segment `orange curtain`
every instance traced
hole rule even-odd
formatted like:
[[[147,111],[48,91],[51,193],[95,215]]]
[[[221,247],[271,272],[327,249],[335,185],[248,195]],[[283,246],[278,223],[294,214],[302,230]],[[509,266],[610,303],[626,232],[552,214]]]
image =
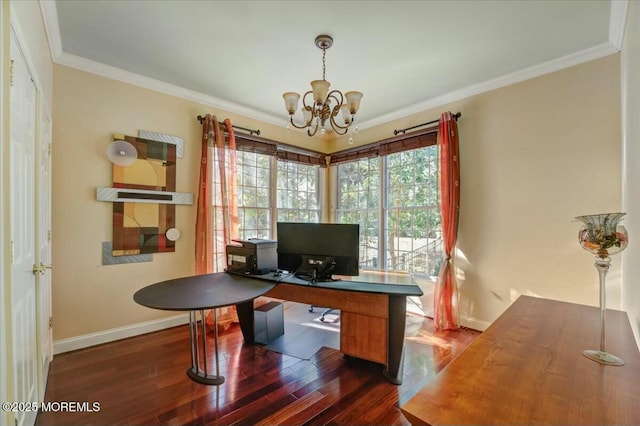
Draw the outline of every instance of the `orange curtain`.
[[[434,318],[436,329],[455,329],[459,328],[457,283],[456,283],[453,253],[456,245],[459,217],[460,191],[459,140],[456,120],[450,112],[442,113],[439,124],[438,139],[440,166],[440,200],[441,220],[444,257],[437,280],[434,295]]]
[[[210,163],[211,159],[209,146],[215,135],[218,124],[215,116],[207,114],[203,122],[203,134],[201,144],[201,158],[198,191],[196,226],[195,269],[196,274],[207,274],[213,272],[213,260],[212,253],[213,235],[212,222],[210,218],[212,202],[211,201],[211,186]]]
[[[223,232],[224,237],[223,242],[225,246],[235,239],[239,237],[238,197],[237,190],[237,171],[236,148],[235,136],[233,128],[229,119],[225,119],[224,123],[228,137],[225,142],[224,133],[217,127],[218,131],[215,140],[216,161],[219,173],[219,192],[221,196],[221,200]]]
[[[214,229],[215,223],[213,216],[215,208],[222,211],[222,232],[223,238],[221,251],[224,252],[226,245],[238,237],[238,218],[236,148],[235,137],[231,123],[227,118],[224,122],[228,136],[227,140],[215,116],[207,114],[203,122],[203,129],[196,225],[196,274],[206,274],[214,272],[214,267],[213,263],[215,234],[219,234],[218,230]],[[235,306],[218,309],[218,327],[220,331],[226,330],[233,322],[237,322],[237,316]],[[212,173],[212,167],[217,167],[219,174],[217,190],[221,196],[220,205],[214,207],[212,203],[213,178]],[[205,322],[210,326],[214,325],[213,315],[210,311]]]

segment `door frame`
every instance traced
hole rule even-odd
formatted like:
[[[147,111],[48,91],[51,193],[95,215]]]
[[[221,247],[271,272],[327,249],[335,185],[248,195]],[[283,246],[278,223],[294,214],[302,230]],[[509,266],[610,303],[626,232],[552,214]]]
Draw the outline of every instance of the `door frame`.
[[[8,312],[4,309],[6,301],[5,275],[8,268],[8,260],[5,255],[5,216],[4,212],[5,206],[5,199],[8,193],[8,185],[3,178],[0,190],[0,221],[0,270],[0,303],[2,319],[2,326],[0,326],[0,359],[4,361],[0,361],[0,401],[7,401],[8,380],[7,371],[9,363],[8,352],[6,341],[6,331],[8,323],[7,318]],[[0,35],[0,75],[0,138],[7,141],[8,130],[5,125],[5,112],[6,114],[5,102],[8,102],[7,87],[9,82],[5,81],[6,77],[6,72],[5,68],[9,57],[8,49],[5,48],[5,42],[9,33],[4,29],[8,27],[5,17],[7,16],[5,9],[8,6],[6,2],[1,2],[0,7],[0,20],[2,31]],[[6,144],[0,145],[0,176],[4,176],[4,167]],[[8,414],[0,411],[0,426],[6,426],[8,421]]]
[[[36,153],[35,160],[36,164],[35,189],[35,210],[36,221],[35,226],[36,243],[35,264],[52,263],[51,256],[52,192],[52,117],[46,105],[42,100],[41,91],[36,93]],[[37,325],[36,329],[37,339],[36,348],[38,360],[37,370],[38,374],[38,396],[40,400],[44,400],[44,396],[48,374],[48,368],[53,356],[53,339],[49,320],[52,315],[52,272],[49,268],[44,275],[36,274],[36,317]],[[49,208],[47,225],[49,229],[42,229],[42,216],[43,212],[42,195],[43,190],[48,192]],[[47,189],[42,186],[41,166],[44,155],[48,163],[49,179],[46,183]],[[41,250],[43,242],[39,239],[48,239],[49,259],[43,259]],[[42,147],[43,143],[47,145],[47,153],[44,153]],[[48,336],[46,343],[43,338],[44,334]],[[48,130],[43,129],[44,125],[48,126]],[[48,313],[47,318],[43,317],[44,313]],[[48,295],[48,299],[42,297]],[[48,289],[43,288],[48,285]]]

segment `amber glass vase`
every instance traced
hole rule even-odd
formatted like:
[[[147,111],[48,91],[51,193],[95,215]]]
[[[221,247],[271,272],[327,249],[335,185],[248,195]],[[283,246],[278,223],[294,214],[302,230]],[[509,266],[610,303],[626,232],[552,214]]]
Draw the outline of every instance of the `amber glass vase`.
[[[600,350],[584,350],[583,355],[592,360],[602,364],[619,366],[624,365],[624,361],[620,358],[607,352],[605,346],[605,328],[606,302],[605,279],[610,266],[610,256],[618,253],[625,249],[628,243],[628,235],[626,229],[619,223],[626,213],[609,213],[581,216],[576,217],[583,225],[578,234],[580,245],[586,250],[595,255],[595,266],[598,271],[599,277],[600,301]]]

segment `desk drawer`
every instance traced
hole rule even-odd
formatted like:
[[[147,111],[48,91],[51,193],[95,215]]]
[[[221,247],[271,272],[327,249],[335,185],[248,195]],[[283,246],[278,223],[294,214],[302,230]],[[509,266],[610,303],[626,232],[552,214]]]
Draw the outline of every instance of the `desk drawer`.
[[[285,300],[330,308],[338,309],[342,312],[348,312],[355,313],[382,318],[388,318],[389,314],[389,296],[385,294],[378,294],[321,288],[312,286],[304,286],[281,283],[265,294],[265,296]]]
[[[387,351],[388,339],[387,320],[383,318],[375,317],[347,312],[341,312],[340,345],[340,351],[345,354],[387,365]]]

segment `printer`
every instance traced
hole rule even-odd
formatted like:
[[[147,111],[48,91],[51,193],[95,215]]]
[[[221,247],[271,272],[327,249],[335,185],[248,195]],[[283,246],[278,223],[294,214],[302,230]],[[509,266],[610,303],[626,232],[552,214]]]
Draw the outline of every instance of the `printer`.
[[[226,246],[227,262],[227,272],[243,274],[260,275],[268,273],[277,269],[277,241],[262,239],[250,239],[246,240],[233,240],[236,244],[231,244]]]

